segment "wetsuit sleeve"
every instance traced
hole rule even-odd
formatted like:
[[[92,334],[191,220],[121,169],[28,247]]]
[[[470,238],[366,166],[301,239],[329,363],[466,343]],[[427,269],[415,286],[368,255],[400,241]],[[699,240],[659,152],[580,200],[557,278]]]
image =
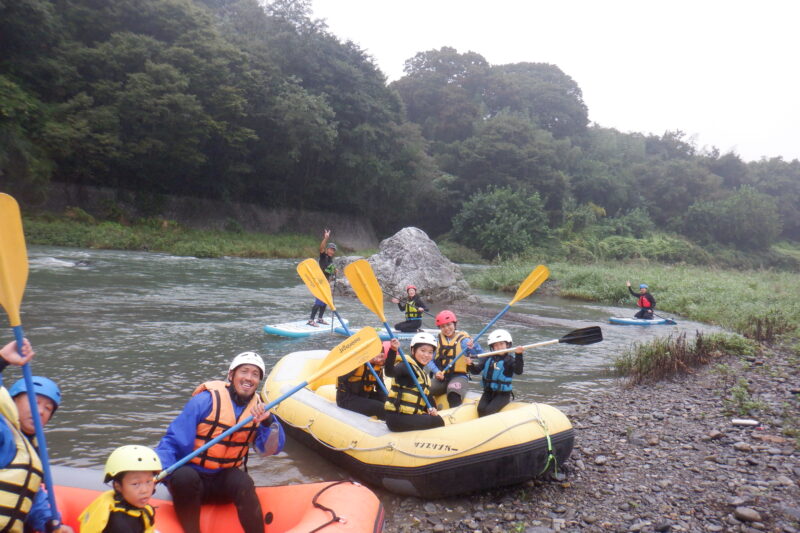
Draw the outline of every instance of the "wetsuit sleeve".
[[[399,300],[397,305],[400,311],[405,311],[405,305],[402,300]]]
[[[269,417],[258,426],[257,435],[254,444],[256,451],[263,455],[265,452],[265,444],[271,433],[273,431],[271,427],[273,423],[277,426],[278,435],[278,445],[273,454],[274,455],[283,450],[285,443],[285,433],[283,427],[273,414]]]
[[[655,308],[656,304],[656,301],[654,297],[649,292],[645,294],[645,298],[650,302],[651,308]]]
[[[478,359],[467,367],[469,372],[472,374],[480,374],[483,370],[488,359],[488,357],[484,358],[480,358]]]
[[[634,292],[632,288],[633,287],[628,286],[627,288],[630,294],[635,297],[638,298],[640,295]]]
[[[396,361],[397,352],[393,349],[390,348],[387,354],[387,358],[384,364],[384,371],[386,376],[391,377],[395,377],[394,369]]]
[[[195,438],[198,424],[210,414],[212,405],[212,399],[210,391],[203,391],[190,399],[180,413],[169,426],[166,433],[157,446],[155,450],[161,461],[164,468],[167,468],[193,451]]]
[[[523,354],[515,354],[514,357],[513,372],[518,375],[520,375],[523,373],[524,365],[523,358]],[[510,363],[508,366],[511,367]]]
[[[46,531],[47,522],[52,519],[52,514],[48,499],[46,490],[42,486],[34,496],[33,503],[28,515],[25,520],[25,525],[31,527],[36,531]]]
[[[423,310],[424,311],[428,311],[428,307],[421,298],[416,298],[415,302],[415,306],[419,309]]]

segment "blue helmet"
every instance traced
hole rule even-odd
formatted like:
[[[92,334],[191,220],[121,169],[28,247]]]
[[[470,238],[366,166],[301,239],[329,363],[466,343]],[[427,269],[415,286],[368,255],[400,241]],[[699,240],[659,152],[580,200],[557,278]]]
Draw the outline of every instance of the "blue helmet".
[[[40,376],[33,376],[33,381],[35,393],[46,397],[50,399],[54,402],[55,407],[54,411],[58,408],[61,402],[61,390],[55,382],[48,378]],[[20,379],[13,384],[9,390],[9,395],[13,398],[22,393],[26,393],[27,389],[26,384],[24,379]]]
[[[647,284],[643,283],[641,284],[640,284],[639,288],[642,289],[647,289],[649,288]]]

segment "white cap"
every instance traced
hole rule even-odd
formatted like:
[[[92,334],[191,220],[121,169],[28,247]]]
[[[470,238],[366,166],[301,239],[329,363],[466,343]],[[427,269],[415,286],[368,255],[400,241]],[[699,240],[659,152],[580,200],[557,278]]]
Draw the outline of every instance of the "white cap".
[[[251,351],[247,351],[239,354],[233,359],[229,367],[229,373],[232,372],[241,365],[248,364],[256,366],[261,370],[261,377],[263,378],[265,374],[265,365],[262,358],[258,353]]]

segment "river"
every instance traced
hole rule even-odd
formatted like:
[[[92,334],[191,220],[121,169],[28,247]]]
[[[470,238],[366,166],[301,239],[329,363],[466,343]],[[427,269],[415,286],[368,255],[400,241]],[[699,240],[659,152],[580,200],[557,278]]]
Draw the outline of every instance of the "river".
[[[51,247],[32,247],[28,250],[30,273],[22,306],[22,324],[37,353],[32,370],[56,380],[62,388],[63,402],[46,430],[52,464],[100,468],[111,450],[126,443],[155,446],[169,423],[178,413],[197,384],[210,379],[224,379],[229,361],[239,352],[253,349],[264,355],[268,368],[288,352],[304,349],[330,349],[344,338],[326,335],[292,340],[263,334],[262,325],[307,317],[312,299],[295,271],[297,261],[281,259],[201,259],[140,252],[104,251]],[[525,353],[525,373],[514,380],[516,399],[567,405],[592,388],[605,387],[613,377],[609,369],[614,357],[635,342],[673,331],[708,330],[703,325],[680,320],[680,326],[633,327],[607,325],[608,316],[631,316],[633,309],[588,304],[535,293],[512,307],[514,311],[538,316],[549,325],[535,328],[502,320],[497,324],[510,330],[517,345],[562,337],[572,329],[601,324],[605,341],[591,346],[553,345]],[[347,474],[291,440],[280,455],[264,460],[253,456],[248,468],[258,484],[282,484],[344,478]],[[339,297],[336,309],[354,325],[378,325],[376,317],[355,299]],[[484,308],[499,312],[508,302],[512,295],[483,292]],[[476,334],[488,320],[464,315],[459,319],[459,328]],[[390,322],[402,321],[402,313],[391,303],[385,301],[385,313]],[[7,387],[21,375],[17,368],[8,368],[3,375]],[[432,319],[425,319],[425,327],[433,327]],[[9,330],[3,343],[12,338]]]

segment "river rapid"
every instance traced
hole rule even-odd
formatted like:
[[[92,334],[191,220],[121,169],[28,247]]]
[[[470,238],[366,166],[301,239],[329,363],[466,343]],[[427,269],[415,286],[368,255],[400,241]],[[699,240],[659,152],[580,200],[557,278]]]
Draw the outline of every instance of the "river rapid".
[[[263,325],[306,318],[313,299],[296,273],[297,259],[201,259],[140,252],[104,251],[51,247],[32,247],[28,250],[30,271],[22,308],[22,324],[37,353],[33,366],[34,374],[49,376],[61,385],[64,400],[46,430],[51,463],[71,466],[101,468],[111,450],[126,443],[154,446],[200,382],[224,378],[231,358],[241,351],[256,350],[264,356],[268,369],[286,353],[306,349],[330,349],[344,338],[329,333],[298,340],[265,335]],[[705,330],[709,327],[679,319],[679,326],[613,326],[606,323],[609,316],[632,316],[633,309],[588,304],[535,293],[514,305],[513,312],[533,315],[545,325],[533,327],[501,319],[497,325],[509,329],[517,345],[559,338],[573,329],[601,324],[605,341],[588,347],[557,344],[525,353],[525,374],[514,378],[516,400],[550,403],[565,408],[591,390],[607,387],[613,377],[610,368],[614,357],[636,342],[671,332]],[[290,439],[281,455],[266,459],[251,457],[248,467],[257,484],[273,485],[344,478],[347,474]],[[355,299],[340,297],[336,302],[338,311],[354,325],[379,325],[375,316]],[[499,311],[512,299],[510,294],[480,292],[484,310]],[[459,317],[459,328],[476,334],[489,320],[465,314]],[[402,313],[390,302],[383,303],[388,321],[402,321]],[[17,368],[8,368],[3,375],[8,387],[21,375]],[[435,327],[428,317],[422,324]],[[13,338],[8,330],[4,342]]]

